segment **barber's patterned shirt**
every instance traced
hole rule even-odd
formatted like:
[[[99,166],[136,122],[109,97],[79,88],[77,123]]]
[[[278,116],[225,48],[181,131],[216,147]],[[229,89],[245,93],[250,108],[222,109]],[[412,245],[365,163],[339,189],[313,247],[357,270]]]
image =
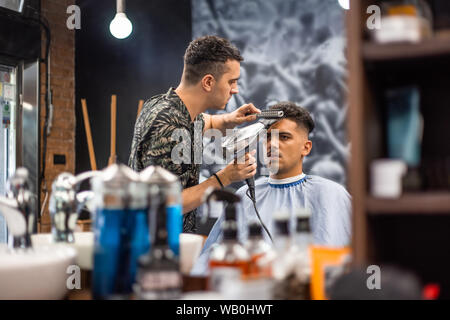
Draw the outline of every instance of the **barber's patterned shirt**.
[[[199,176],[202,153],[202,134],[204,126],[203,114],[198,115],[192,123],[187,107],[171,87],[166,94],[157,95],[146,101],[136,122],[129,161],[129,166],[136,171],[140,171],[151,165],[158,165],[178,176],[184,189],[199,184]],[[196,209],[183,215],[183,232],[196,232]],[[172,160],[172,151],[175,147],[183,161]],[[190,154],[185,154],[179,149],[190,150]],[[176,134],[182,131],[182,135]]]

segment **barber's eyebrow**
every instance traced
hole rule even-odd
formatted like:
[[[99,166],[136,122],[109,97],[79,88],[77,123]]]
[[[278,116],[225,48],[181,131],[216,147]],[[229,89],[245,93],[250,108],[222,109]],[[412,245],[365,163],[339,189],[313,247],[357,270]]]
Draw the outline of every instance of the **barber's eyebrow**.
[[[241,78],[239,77],[237,78],[232,79],[229,81],[237,81]]]

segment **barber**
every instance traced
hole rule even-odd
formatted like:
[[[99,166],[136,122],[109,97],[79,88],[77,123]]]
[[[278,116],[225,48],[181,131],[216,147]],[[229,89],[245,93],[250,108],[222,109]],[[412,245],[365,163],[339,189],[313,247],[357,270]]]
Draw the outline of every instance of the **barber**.
[[[196,208],[202,204],[202,197],[208,187],[225,187],[234,182],[242,181],[255,175],[256,171],[256,160],[253,153],[245,154],[245,163],[231,163],[203,182],[199,184],[200,161],[194,161],[194,150],[202,147],[202,139],[197,136],[199,131],[202,136],[207,129],[217,129],[224,133],[226,129],[231,129],[242,123],[255,120],[255,114],[261,112],[252,104],[246,104],[231,113],[216,115],[209,115],[204,113],[207,109],[216,110],[224,110],[232,95],[238,93],[238,80],[240,76],[240,63],[243,59],[238,49],[227,40],[216,36],[204,36],[192,41],[186,50],[184,57],[184,67],[181,81],[176,89],[170,88],[167,93],[155,96],[146,101],[136,122],[129,161],[129,166],[136,171],[140,171],[151,165],[158,165],[170,171],[179,177],[183,188],[182,196],[183,206],[183,232],[196,233]],[[182,141],[190,145],[191,154],[187,156],[191,161],[184,162],[174,161],[172,151],[180,141],[176,141],[172,138],[174,131],[181,129],[189,134],[189,138]]]

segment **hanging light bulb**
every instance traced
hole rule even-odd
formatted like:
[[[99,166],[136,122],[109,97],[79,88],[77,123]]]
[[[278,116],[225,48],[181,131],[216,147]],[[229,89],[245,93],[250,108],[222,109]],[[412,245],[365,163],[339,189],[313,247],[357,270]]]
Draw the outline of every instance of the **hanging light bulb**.
[[[125,0],[117,0],[117,12],[114,18],[111,22],[109,27],[111,34],[115,37],[119,39],[123,39],[128,37],[131,33],[133,27],[131,21],[127,17],[125,13]]]
[[[338,0],[339,4],[343,9],[348,10],[350,9],[350,0]]]

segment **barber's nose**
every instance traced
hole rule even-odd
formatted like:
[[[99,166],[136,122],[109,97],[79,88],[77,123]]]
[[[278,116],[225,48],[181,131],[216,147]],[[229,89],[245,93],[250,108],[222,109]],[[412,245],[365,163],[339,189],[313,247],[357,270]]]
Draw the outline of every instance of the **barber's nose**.
[[[238,88],[235,88],[231,89],[231,94],[238,94],[239,92]]]

